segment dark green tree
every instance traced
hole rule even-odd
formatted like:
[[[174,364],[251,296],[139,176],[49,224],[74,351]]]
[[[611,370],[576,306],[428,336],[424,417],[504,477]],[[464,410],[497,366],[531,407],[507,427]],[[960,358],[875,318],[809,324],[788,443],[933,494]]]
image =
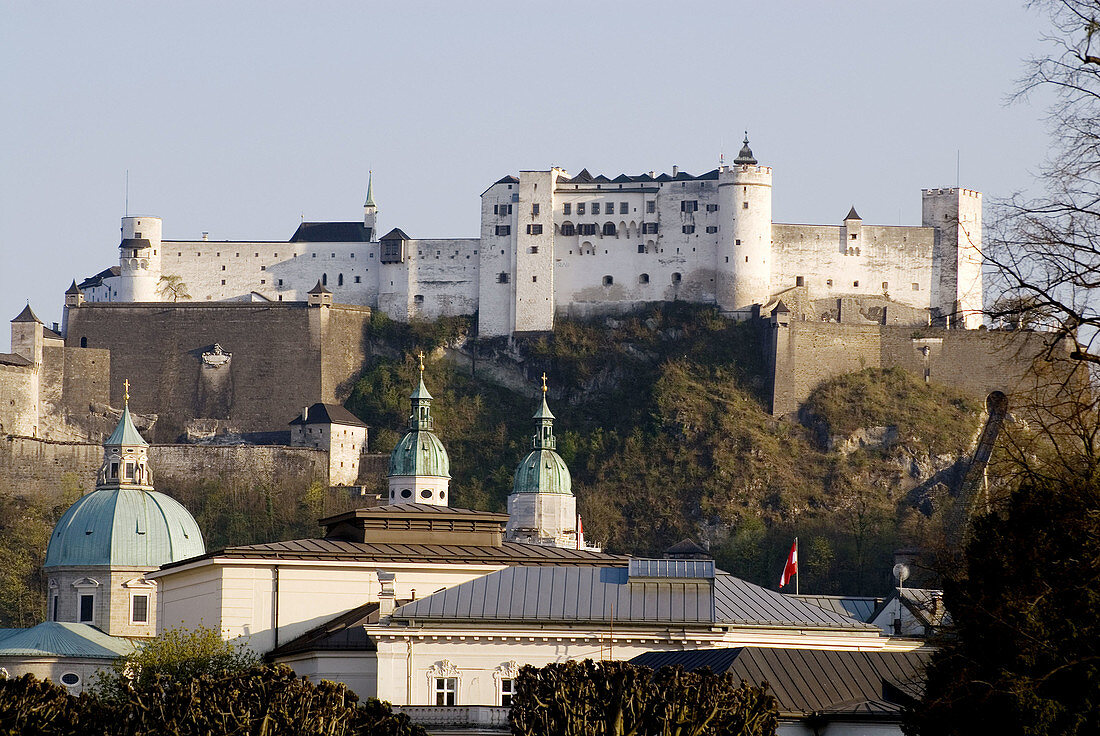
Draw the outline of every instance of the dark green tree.
[[[709,671],[687,672],[677,666],[655,670],[622,662],[597,662],[587,660],[551,664],[541,668],[523,667],[518,677],[510,715],[513,736],[531,736],[546,734],[571,736],[772,736],[778,723],[776,700],[767,693],[767,684],[760,687],[739,681],[729,674],[718,675]]]
[[[947,578],[944,588],[945,601],[955,627],[929,665],[925,699],[909,713],[906,733],[922,736],[987,733],[1036,736],[1082,736],[1100,733],[1100,478],[1087,476],[1056,481],[1030,479],[1011,495],[1000,512],[974,520],[962,568]]]

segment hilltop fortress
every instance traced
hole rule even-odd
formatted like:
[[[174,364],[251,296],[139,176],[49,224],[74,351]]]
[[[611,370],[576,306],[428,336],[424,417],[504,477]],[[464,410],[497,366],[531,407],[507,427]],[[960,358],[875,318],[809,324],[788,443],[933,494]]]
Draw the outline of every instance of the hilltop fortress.
[[[505,176],[482,193],[480,238],[418,240],[396,227],[380,236],[379,212],[369,183],[362,222],[303,222],[288,242],[164,240],[159,217],[123,217],[119,264],[78,285],[86,302],[177,302],[185,293],[191,301],[305,302],[307,291],[319,283],[332,293],[334,303],[372,307],[397,320],[476,314],[479,338],[552,330],[556,314],[579,316],[620,313],[646,303],[678,300],[717,305],[725,315],[747,318],[787,289],[804,289],[802,320],[838,321],[839,299],[855,299],[871,322],[975,328],[982,323],[981,193],[959,188],[924,190],[922,226],[864,225],[854,206],[840,225],[781,224],[772,222],[772,169],[757,163],[747,140],[734,162],[697,176],[688,173],[593,176],[585,169],[572,178],[559,168]]]

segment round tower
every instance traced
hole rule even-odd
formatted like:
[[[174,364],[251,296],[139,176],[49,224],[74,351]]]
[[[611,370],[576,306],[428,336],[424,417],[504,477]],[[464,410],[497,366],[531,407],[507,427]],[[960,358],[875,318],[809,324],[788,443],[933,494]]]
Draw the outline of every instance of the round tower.
[[[122,239],[119,247],[120,261],[119,301],[131,302],[151,302],[164,300],[158,290],[161,273],[161,234],[162,222],[160,218],[147,216],[122,217]]]
[[[770,167],[760,166],[750,150],[747,133],[743,145],[732,166],[724,167],[719,172],[719,203],[721,239],[716,267],[716,295],[718,306],[724,313],[742,317],[750,317],[752,305],[766,303],[771,293],[772,171]]]
[[[423,352],[419,356],[420,379],[418,387],[411,395],[411,412],[408,431],[391,452],[388,476],[389,504],[416,503],[444,506],[448,506],[449,479],[449,457],[441,442],[433,432],[434,424],[430,411],[432,398],[423,381]]]
[[[556,440],[553,433],[553,416],[546,402],[546,377],[543,373],[542,402],[533,417],[537,429],[532,440],[532,449],[519,463],[514,476],[513,490],[508,499],[509,519],[506,526],[505,538],[511,541],[571,548],[578,548],[576,499],[571,490],[571,475],[565,462],[556,452]]]
[[[142,637],[156,635],[156,585],[143,577],[163,565],[204,554],[205,550],[199,527],[188,511],[175,499],[154,490],[148,463],[148,446],[135,427],[128,409],[128,398],[117,427],[104,444],[104,456],[94,491],[81,497],[62,514],[50,538],[43,567],[48,579],[47,618],[52,621],[92,624],[112,636]]]

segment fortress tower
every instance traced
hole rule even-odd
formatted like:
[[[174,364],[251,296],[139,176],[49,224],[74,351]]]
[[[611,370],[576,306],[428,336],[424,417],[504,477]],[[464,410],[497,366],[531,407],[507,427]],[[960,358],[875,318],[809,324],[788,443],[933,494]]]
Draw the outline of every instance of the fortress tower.
[[[369,240],[372,242],[377,242],[379,237],[377,227],[378,209],[373,199],[372,184],[372,171],[368,176],[368,184],[364,206],[364,226],[369,230]]]
[[[120,255],[120,272],[118,300],[132,302],[153,302],[162,300],[158,290],[158,284],[161,274],[161,243],[162,223],[160,218],[145,216],[136,216],[122,218],[122,239],[119,247]]]
[[[719,231],[721,235],[717,252],[716,273],[716,301],[721,311],[749,317],[752,305],[766,303],[771,293],[771,277],[772,207],[771,203],[772,171],[770,167],[759,166],[750,148],[747,133],[743,145],[733,165],[719,169]]]
[[[983,294],[982,271],[982,195],[977,191],[959,188],[922,189],[922,224],[935,230],[932,264],[932,306],[948,326],[975,330],[982,324]]]

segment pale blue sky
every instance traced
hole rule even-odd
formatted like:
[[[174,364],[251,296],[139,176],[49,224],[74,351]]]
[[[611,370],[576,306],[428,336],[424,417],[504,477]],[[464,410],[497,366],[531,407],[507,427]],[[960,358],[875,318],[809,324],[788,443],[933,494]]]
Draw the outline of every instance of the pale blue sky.
[[[961,151],[961,184],[997,198],[1028,186],[1048,147],[1041,100],[1004,106],[1027,57],[1040,52],[1044,19],[1015,0],[892,2],[447,2],[0,2],[0,314],[11,319],[29,299],[43,321],[60,320],[64,287],[116,262],[126,169],[130,170],[130,212],[163,217],[165,238],[288,239],[303,215],[308,221],[359,219],[368,170],[373,168],[382,229],[399,226],[413,237],[477,236],[480,192],[504,174],[554,165],[612,175],[672,168],[699,173],[715,167],[721,150],[735,155],[746,127],[759,161],[774,167],[774,214],[776,221],[838,223],[853,203],[867,223],[920,223],[920,188],[956,184],[956,150]]]

